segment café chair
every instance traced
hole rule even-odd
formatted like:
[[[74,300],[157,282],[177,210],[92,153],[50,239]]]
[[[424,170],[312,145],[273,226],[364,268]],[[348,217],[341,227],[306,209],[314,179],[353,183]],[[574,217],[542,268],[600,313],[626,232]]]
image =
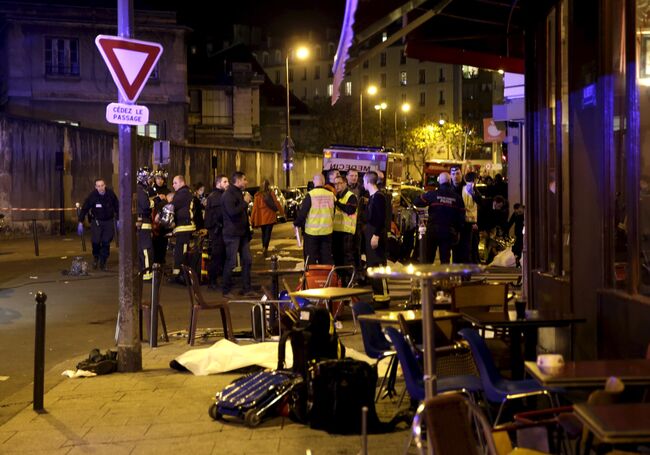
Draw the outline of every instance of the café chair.
[[[151,299],[144,299],[143,290],[144,289],[142,272],[138,272],[136,279],[136,282],[139,287],[139,303],[138,307],[139,319],[139,337],[142,342],[144,340],[143,336],[144,334],[143,325],[145,325],[148,336],[150,338],[151,323],[150,325],[151,313]],[[157,306],[158,314],[163,330],[163,334],[165,342],[169,342],[168,333],[162,305],[159,302]],[[160,287],[162,280],[162,273],[156,275],[158,279],[151,279],[152,286],[156,286],[156,294],[160,296]]]
[[[425,399],[423,370],[419,362],[403,334],[393,327],[386,327],[384,330],[391,341],[396,352],[403,373],[407,391],[413,401],[421,401]],[[437,393],[458,392],[464,393],[473,398],[474,395],[481,393],[482,389],[481,381],[478,377],[471,375],[443,377],[437,380]]]
[[[412,425],[412,438],[421,454],[426,453],[425,440],[427,444],[431,444],[434,454],[495,455],[530,455],[547,453],[525,448],[513,448],[507,432],[521,429],[527,425],[508,425],[495,429],[491,427],[488,421],[478,406],[462,395],[456,393],[436,396],[428,399],[421,404],[418,409]]]
[[[371,321],[366,321],[360,320],[361,333],[365,351],[368,356],[376,360],[376,367],[384,358],[389,358],[389,363],[385,373],[380,384],[375,401],[379,400],[382,391],[386,386],[386,394],[391,398],[395,392],[394,387],[397,365],[396,353],[382,331],[380,323]],[[355,317],[366,314],[374,314],[375,311],[369,303],[362,301],[357,301],[352,306],[352,311]]]
[[[532,379],[528,380],[510,380],[502,377],[494,362],[491,354],[484,339],[473,329],[466,328],[459,331],[460,336],[468,342],[480,374],[480,378],[486,398],[491,403],[499,406],[496,418],[493,426],[497,426],[504,410],[506,403],[512,400],[520,399],[542,395],[546,396],[549,400],[551,407],[554,407],[554,400],[551,392]]]
[[[232,325],[230,311],[228,302],[206,302],[201,293],[199,280],[196,273],[192,268],[185,265],[181,265],[185,278],[190,300],[190,305],[191,309],[189,330],[188,343],[193,346],[195,341],[199,310],[209,310],[216,309],[220,310],[222,323],[224,332],[224,338],[235,341]]]

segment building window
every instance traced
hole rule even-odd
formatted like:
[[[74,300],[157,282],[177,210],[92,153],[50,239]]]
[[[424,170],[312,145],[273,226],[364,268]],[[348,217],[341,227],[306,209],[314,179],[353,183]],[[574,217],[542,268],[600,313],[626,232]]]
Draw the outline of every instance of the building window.
[[[280,72],[281,71],[277,70],[275,72],[275,82],[276,84],[280,84],[281,80],[280,76]]]
[[[351,96],[352,94],[352,82],[348,81],[346,82],[345,83],[345,95],[347,96]]]
[[[478,78],[478,70],[480,70],[476,67],[464,65],[462,67],[462,74],[464,79],[474,79]]]
[[[263,66],[268,66],[269,64],[269,56],[268,52],[263,52],[263,63],[262,61]]]
[[[438,82],[442,82],[441,83],[446,81],[444,73],[444,69],[442,68],[441,68],[439,70],[439,77]]]
[[[385,42],[387,40],[388,36],[387,32],[385,31],[383,32],[382,33],[382,42]]]
[[[200,113],[201,111],[201,91],[199,90],[190,90],[190,101],[189,112],[192,113]]]
[[[406,64],[406,57],[404,49],[403,49],[401,50],[400,51],[400,65],[402,65]]]
[[[315,49],[315,54],[317,59],[322,59],[322,50],[321,46],[316,46]]]
[[[418,83],[421,84],[426,84],[426,70],[424,69],[420,69],[418,75]]]
[[[315,80],[319,80],[320,78],[320,66],[318,65],[317,64],[314,68],[314,78]]]
[[[380,66],[385,68],[387,60],[387,56],[386,52],[382,52],[381,54],[380,52]]]
[[[302,80],[305,81],[307,80],[307,70],[306,66],[303,70]]]
[[[289,82],[293,82],[294,79],[293,74],[293,70],[291,67],[289,70]]]
[[[45,38],[45,75],[68,76],[79,76],[80,72],[79,59],[79,43],[77,38]]]
[[[420,106],[426,106],[426,92],[420,92],[420,96],[419,103]]]
[[[441,90],[439,92],[439,100],[438,104],[441,105],[445,105],[444,92],[445,91]]]
[[[382,88],[386,88],[386,74],[384,73],[383,72],[380,76],[380,85]]]
[[[158,139],[158,125],[154,123],[148,123],[150,124],[142,125],[138,125],[137,128],[137,135],[142,136],[144,136]]]
[[[362,65],[363,69],[368,69],[369,65],[369,61],[368,60],[364,60]]]
[[[401,71],[400,74],[400,85],[402,86],[406,86],[407,84],[407,71]]]
[[[328,84],[327,89],[327,95],[331,97],[333,93],[333,84]]]
[[[328,56],[329,58],[333,58],[335,54],[335,46],[333,43],[329,43],[328,46]]]

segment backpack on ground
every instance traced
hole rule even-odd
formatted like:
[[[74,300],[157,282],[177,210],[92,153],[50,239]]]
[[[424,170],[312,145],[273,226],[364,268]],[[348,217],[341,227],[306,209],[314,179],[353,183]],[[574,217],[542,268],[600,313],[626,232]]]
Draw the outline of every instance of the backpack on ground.
[[[82,370],[89,371],[100,375],[109,374],[117,371],[117,351],[108,350],[103,354],[97,349],[93,349],[89,354],[88,358],[83,360],[77,364],[76,368]]]
[[[308,370],[310,365],[324,359],[337,359],[345,357],[345,348],[337,334],[331,314],[326,308],[308,305],[299,310],[299,318],[292,330],[283,333],[278,345],[278,371],[285,368],[285,358],[286,342],[290,339],[293,355],[293,365],[292,370],[306,378]]]

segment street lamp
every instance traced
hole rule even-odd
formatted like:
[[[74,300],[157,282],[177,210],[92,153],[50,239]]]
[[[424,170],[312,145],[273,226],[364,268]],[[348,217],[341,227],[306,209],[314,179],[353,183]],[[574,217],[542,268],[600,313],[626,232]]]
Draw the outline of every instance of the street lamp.
[[[294,145],[290,136],[290,91],[289,68],[289,51],[287,51],[285,61],[286,91],[286,135],[283,147],[285,178],[285,182],[286,188],[290,188],[291,154],[292,156],[291,150]],[[295,59],[304,60],[309,57],[309,48],[300,45],[295,51]]]
[[[402,112],[403,121],[404,125],[400,150],[403,154],[404,148],[404,134],[406,130],[406,115],[410,112],[411,106],[408,102],[403,102],[400,108]],[[394,121],[395,143],[395,147],[397,150],[397,139],[398,135],[397,120],[397,108],[394,113]]]
[[[363,145],[363,90],[361,90],[360,93],[359,105],[360,115],[360,145]],[[373,96],[377,93],[378,89],[375,85],[371,85],[367,87],[366,92],[369,96]]]
[[[386,109],[387,107],[387,103],[383,102],[374,106],[375,110],[377,110],[379,114],[379,118],[380,138],[380,146],[383,146],[384,141],[382,123],[382,111]]]

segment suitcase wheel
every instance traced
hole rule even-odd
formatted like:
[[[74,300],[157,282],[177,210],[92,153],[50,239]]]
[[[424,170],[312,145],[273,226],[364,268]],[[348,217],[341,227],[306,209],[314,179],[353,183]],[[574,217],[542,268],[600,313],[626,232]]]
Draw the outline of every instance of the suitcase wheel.
[[[222,414],[218,412],[216,402],[209,407],[209,415],[212,419],[217,420],[221,420],[222,418]]]
[[[256,413],[258,412],[254,409],[250,409],[245,413],[244,418],[246,425],[252,428],[258,426],[261,422],[261,416]]]

